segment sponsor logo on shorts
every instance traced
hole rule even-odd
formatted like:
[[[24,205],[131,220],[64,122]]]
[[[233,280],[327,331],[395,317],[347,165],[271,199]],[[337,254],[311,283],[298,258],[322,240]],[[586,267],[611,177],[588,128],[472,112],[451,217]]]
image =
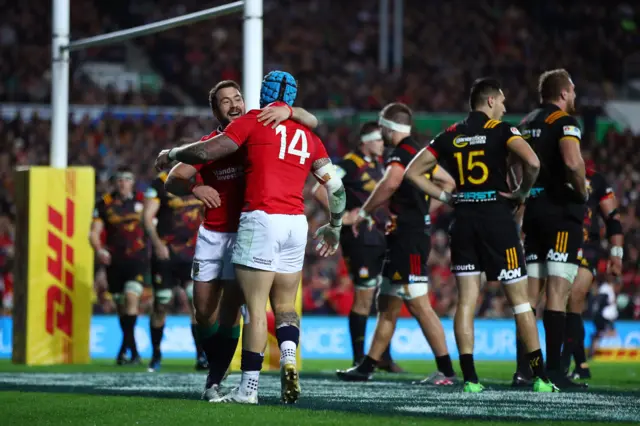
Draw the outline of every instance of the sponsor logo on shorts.
[[[475,265],[471,264],[468,264],[464,265],[454,265],[453,269],[457,272],[470,271],[475,271]]]
[[[549,251],[547,255],[546,260],[558,262],[567,262],[568,260],[568,253],[563,253],[557,252],[553,250],[549,250]]]
[[[255,263],[269,266],[272,264],[272,260],[269,260],[256,257],[253,257],[252,260]]]
[[[509,270],[505,269],[501,270],[499,275],[498,278],[499,281],[507,281],[522,277],[522,272],[520,267],[517,268]]]
[[[409,282],[410,283],[427,283],[429,279],[428,278],[427,276],[412,275],[412,274],[408,276]]]
[[[530,254],[526,256],[526,262],[534,262],[538,260],[538,258],[537,254]]]
[[[200,270],[200,266],[198,261],[194,260],[192,264],[192,276],[197,279]]]
[[[368,278],[369,276],[369,271],[367,267],[361,267],[359,271],[359,277],[362,278]]]
[[[392,280],[397,281],[401,280],[402,278],[402,276],[400,275],[398,271],[397,271],[393,274],[392,279]]]

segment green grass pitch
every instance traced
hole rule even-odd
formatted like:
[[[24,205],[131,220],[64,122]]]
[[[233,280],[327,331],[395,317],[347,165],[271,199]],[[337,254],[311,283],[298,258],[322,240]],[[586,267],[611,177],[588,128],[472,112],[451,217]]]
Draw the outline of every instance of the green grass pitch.
[[[29,367],[12,365],[9,361],[0,361],[0,425],[182,425],[310,425],[476,425],[551,424],[555,425],[640,424],[640,363],[592,363],[593,378],[588,391],[551,394],[535,394],[529,391],[512,390],[509,385],[514,363],[492,362],[478,362],[478,372],[487,389],[483,394],[462,394],[460,385],[448,387],[416,386],[410,383],[435,369],[433,361],[400,362],[410,373],[399,375],[380,373],[370,383],[344,383],[337,380],[333,371],[348,366],[344,361],[304,361],[301,377],[303,394],[295,406],[282,406],[279,401],[279,375],[265,372],[260,382],[260,406],[210,404],[199,400],[206,374],[193,371],[193,362],[166,360],[160,373],[147,373],[144,367],[117,367],[108,361],[98,361],[86,366]],[[232,374],[223,385],[230,387],[238,383],[240,375]]]

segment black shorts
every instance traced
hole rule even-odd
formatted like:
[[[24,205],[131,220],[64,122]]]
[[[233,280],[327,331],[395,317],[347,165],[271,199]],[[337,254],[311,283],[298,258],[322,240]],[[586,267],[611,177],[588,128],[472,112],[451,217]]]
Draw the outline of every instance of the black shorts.
[[[594,316],[594,323],[596,335],[600,336],[606,332],[610,331],[615,329],[614,322],[606,319],[602,315],[598,314]]]
[[[590,271],[594,277],[597,275],[597,270],[598,264],[601,258],[601,249],[598,242],[586,242],[583,246],[581,252],[579,252],[580,258],[580,267],[584,268]]]
[[[152,255],[151,262],[151,271],[152,283],[154,291],[167,289],[171,289],[188,281],[192,281],[191,274],[192,262],[178,257],[172,252],[170,252],[170,259],[166,260],[161,260]]]
[[[106,267],[106,273],[107,277],[108,289],[111,294],[123,294],[126,282],[131,281],[135,281],[144,285],[144,277],[148,269],[148,265],[147,261],[135,260],[125,260],[113,259],[111,264]]]
[[[559,262],[580,265],[579,252],[583,244],[583,237],[582,221],[569,214],[563,214],[561,210],[547,202],[541,200],[526,206],[522,229],[525,235],[525,254],[527,263]]]
[[[519,281],[527,276],[523,250],[520,240],[516,223],[512,215],[508,210],[502,211],[496,210],[496,215],[475,216],[471,214],[456,214],[450,229],[452,272],[458,276],[479,274],[484,271],[488,281],[500,281],[507,284]]]
[[[344,231],[341,240],[343,255],[350,275],[356,287],[365,288],[373,288],[377,283],[377,277],[381,274],[385,257],[386,246],[381,244],[371,245],[366,244],[359,238],[355,239],[350,229]]]
[[[431,245],[430,236],[425,230],[419,228],[415,229],[401,226],[398,226],[393,232],[387,235],[387,247],[383,272],[383,276],[391,281],[392,284],[428,284],[428,270],[427,263]]]

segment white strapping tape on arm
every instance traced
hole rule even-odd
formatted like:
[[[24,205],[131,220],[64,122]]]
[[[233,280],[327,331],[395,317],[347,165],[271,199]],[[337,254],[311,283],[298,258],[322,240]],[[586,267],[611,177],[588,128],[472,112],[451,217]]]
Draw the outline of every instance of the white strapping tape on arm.
[[[324,185],[329,193],[332,194],[343,186],[342,181],[335,167],[332,163],[328,163],[315,171],[314,174],[319,181]]]
[[[410,125],[400,124],[384,118],[380,116],[379,121],[379,125],[390,129],[394,131],[397,131],[403,133],[411,133],[411,127]]]
[[[520,304],[513,307],[513,311],[515,315],[516,315],[532,311],[532,307],[531,307],[530,303],[522,303],[524,304]]]

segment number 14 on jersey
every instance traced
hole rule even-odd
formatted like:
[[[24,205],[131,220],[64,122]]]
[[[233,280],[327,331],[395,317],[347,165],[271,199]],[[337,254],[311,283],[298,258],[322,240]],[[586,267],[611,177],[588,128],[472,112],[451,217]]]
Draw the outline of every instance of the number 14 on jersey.
[[[287,128],[283,125],[278,125],[275,130],[276,135],[280,135],[281,141],[278,159],[284,160],[286,154],[299,157],[300,159],[299,164],[305,164],[306,159],[310,157],[310,153],[308,151],[308,143],[306,133],[300,129],[296,129],[294,134],[290,142],[287,139]]]

